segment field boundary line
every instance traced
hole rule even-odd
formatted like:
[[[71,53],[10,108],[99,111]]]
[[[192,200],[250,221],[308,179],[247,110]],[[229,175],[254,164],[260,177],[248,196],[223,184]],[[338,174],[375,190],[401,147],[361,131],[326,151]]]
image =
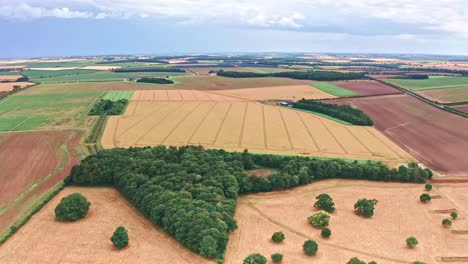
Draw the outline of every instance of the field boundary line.
[[[170,112],[168,113],[153,125],[140,137],[134,142],[134,145],[138,145],[138,142],[144,137],[149,134],[152,129],[153,129],[174,112]],[[145,117],[145,118],[140,121],[142,121],[148,117],[152,115],[150,114]]]
[[[348,131],[349,134],[362,146],[373,156],[378,153],[375,153],[372,151],[364,144],[362,142],[357,136],[353,134],[349,128],[345,126],[345,130]]]
[[[220,132],[221,131],[223,126],[224,126],[225,120],[226,120],[229,113],[232,107],[233,103],[231,103],[233,102],[229,103],[229,107],[225,114],[221,123],[217,132],[215,136],[215,138],[213,142],[213,145],[216,146],[216,142],[218,139]]]
[[[191,135],[188,141],[188,143],[192,142],[192,140],[195,135],[203,124],[209,115],[218,104],[218,102],[214,102],[213,106],[211,108],[205,115],[199,123],[194,131]]]
[[[289,130],[285,121],[283,114],[281,110],[282,110],[281,108],[277,108],[281,118],[283,126],[284,126],[288,139],[289,144],[291,149],[294,149],[294,145],[292,144],[292,140],[290,135]]]
[[[262,118],[263,124],[264,140],[264,148],[267,149],[268,149],[267,134],[266,125],[265,110],[264,112],[265,106],[266,105],[262,104]]]
[[[380,142],[388,149],[395,154],[396,154],[396,156],[402,159],[404,159],[404,157],[394,150],[387,145],[387,143],[386,143],[377,136],[375,134],[372,129],[367,129],[365,130]],[[394,144],[397,146],[399,145]],[[402,150],[404,151],[403,148]]]
[[[309,135],[309,136],[312,140],[314,144],[315,145],[318,152],[322,152],[323,154],[323,152],[318,145],[316,141],[312,135],[312,134],[309,129],[305,123],[305,121],[304,121],[302,116],[300,115],[298,111],[295,111],[297,116],[298,116],[301,121],[302,124],[306,130]]]
[[[181,99],[181,101],[185,101],[185,99],[182,92],[180,91],[183,91],[178,89],[177,92],[178,92]]]
[[[243,115],[243,119],[241,127],[241,131],[238,143],[238,147],[242,147],[242,142],[244,134],[245,124],[247,114],[247,110],[249,105],[248,101],[246,104],[245,102],[245,107]]]
[[[130,127],[126,129],[117,137],[121,137],[122,136],[135,126],[142,122],[148,118],[152,115],[158,112],[164,108],[164,104],[162,107],[155,110],[151,112],[146,115],[141,119],[137,121],[133,124],[129,126]],[[169,105],[170,104],[165,105],[168,107]]]
[[[117,133],[119,125],[120,119],[121,118],[117,118],[116,123],[114,130],[113,136],[113,140],[112,140],[114,147],[117,147]],[[105,121],[104,128],[102,131],[102,135],[105,131],[105,127],[107,126],[107,121],[109,120],[107,116]]]
[[[13,131],[18,127],[24,123],[28,120],[32,118],[32,115],[31,115],[19,123],[14,127],[7,132],[9,132]]]
[[[277,221],[271,218],[254,205],[252,202],[248,201],[249,202],[245,203],[247,206],[256,212],[263,218],[270,222],[271,223],[283,228],[303,238],[308,239],[313,239],[313,238],[292,228]],[[342,250],[349,251],[355,253],[361,254],[372,257],[377,258],[384,260],[392,261],[400,263],[409,263],[409,261],[408,261],[382,256],[375,254],[346,247],[338,245],[333,244],[328,242],[320,242],[320,244],[323,244],[328,246],[337,248]]]
[[[201,104],[201,102],[198,103],[198,104],[191,108],[188,112],[169,132],[163,139],[161,142],[161,145],[165,144],[164,143],[171,134],[187,119],[187,117],[191,115],[195,109],[199,107]]]
[[[346,154],[350,154],[343,146],[339,140],[337,139],[336,135],[333,134],[323,121],[319,118],[317,118],[325,128],[327,131],[334,139],[337,143],[342,149],[345,153]]]

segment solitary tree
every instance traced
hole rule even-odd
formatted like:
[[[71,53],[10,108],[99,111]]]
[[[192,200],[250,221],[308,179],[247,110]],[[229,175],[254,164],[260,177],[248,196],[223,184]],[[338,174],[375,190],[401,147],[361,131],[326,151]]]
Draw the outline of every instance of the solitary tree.
[[[375,206],[378,202],[376,199],[365,199],[365,198],[357,201],[354,206],[355,212],[359,215],[361,215],[367,218],[373,217]]]
[[[267,263],[267,259],[263,255],[256,253],[252,254],[251,254],[245,258],[243,264],[265,264]]]
[[[409,237],[406,239],[406,243],[408,247],[412,248],[416,247],[417,244],[418,246],[418,242],[416,238],[414,237]]]
[[[321,236],[325,238],[327,238],[331,236],[331,230],[328,228],[323,228],[321,232]]]
[[[306,240],[303,245],[303,250],[306,255],[316,255],[316,254],[318,250],[318,245],[315,241],[311,240]]]
[[[419,261],[415,261],[410,264],[427,264],[424,262]]]
[[[55,209],[55,215],[57,220],[62,221],[75,221],[79,219],[84,217],[87,213],[90,207],[90,203],[81,193],[75,193],[68,196],[64,197]]]
[[[273,262],[278,263],[282,261],[283,259],[283,255],[279,253],[276,253],[272,255],[271,258]]]
[[[120,249],[124,248],[128,243],[129,239],[127,230],[122,226],[118,226],[120,227],[117,227],[112,236],[110,239],[114,245],[115,246]]]
[[[424,203],[426,203],[430,201],[431,200],[431,196],[428,194],[425,193],[420,196],[420,201]]]
[[[361,260],[356,257],[355,257],[351,259],[345,264],[367,264],[367,263]]]
[[[334,211],[335,209],[335,204],[329,194],[321,194],[316,197],[317,201],[315,202],[314,207],[318,208],[330,213]]]
[[[458,217],[458,213],[454,211],[455,212],[451,212],[450,215],[455,221]]]
[[[446,218],[447,219],[443,219],[442,224],[443,225],[446,227],[448,227],[452,225],[452,221],[450,219]]]
[[[276,232],[272,235],[272,239],[273,241],[278,243],[283,241],[285,238],[285,237],[284,233],[280,232]]]
[[[323,211],[320,211],[309,217],[308,218],[309,223],[316,228],[323,228],[328,226],[330,218],[330,216],[327,212]]]
[[[425,189],[428,191],[432,190],[432,184],[428,183],[425,185]]]

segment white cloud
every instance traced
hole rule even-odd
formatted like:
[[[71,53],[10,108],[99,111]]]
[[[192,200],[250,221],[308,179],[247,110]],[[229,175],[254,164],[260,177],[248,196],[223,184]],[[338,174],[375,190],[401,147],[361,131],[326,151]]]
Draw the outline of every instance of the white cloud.
[[[353,0],[198,0],[7,0],[0,0],[0,16],[7,19],[52,17],[65,18],[92,18],[96,19],[121,18],[147,18],[177,21],[179,23],[202,23],[235,26],[245,26],[265,28],[274,28],[313,31],[318,27],[324,30],[344,32],[354,32],[353,27],[357,25],[372,33],[378,34],[379,27],[395,27],[398,32],[391,34],[404,36],[416,33],[411,31],[434,31],[468,35],[468,0]]]

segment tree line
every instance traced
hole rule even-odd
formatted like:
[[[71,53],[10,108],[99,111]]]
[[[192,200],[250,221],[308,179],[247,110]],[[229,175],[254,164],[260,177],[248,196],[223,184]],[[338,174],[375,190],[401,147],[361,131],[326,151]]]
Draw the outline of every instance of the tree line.
[[[122,73],[123,72],[175,72],[184,73],[185,71],[185,70],[177,68],[165,68],[159,67],[161,68],[122,68],[112,69],[112,72]]]
[[[305,80],[329,81],[350,80],[357,79],[361,79],[365,78],[365,74],[361,73],[346,73],[330,71],[293,71],[287,72],[265,73],[243,72],[228,71],[220,70],[216,73],[219,76],[234,78],[241,78],[276,77],[280,77]]]
[[[89,156],[71,170],[70,176],[66,180],[66,184],[87,185],[114,185],[127,199],[153,222],[186,246],[203,256],[222,259],[229,237],[229,232],[237,228],[234,213],[238,194],[262,192],[289,188],[328,178],[349,178],[388,181],[423,182],[433,174],[428,169],[422,169],[416,164],[411,164],[407,167],[403,166],[397,169],[391,169],[379,162],[354,162],[336,159],[328,160],[307,157],[283,156],[251,154],[246,151],[242,153],[228,152],[221,150],[206,150],[201,147],[191,146],[177,148],[173,147],[158,146],[154,147],[103,150],[94,155]],[[276,172],[266,177],[249,176],[245,171],[265,167],[274,169]]]
[[[139,79],[135,82],[146,83],[163,84],[171,84],[175,83],[171,80],[163,78],[148,77],[144,77]]]
[[[128,103],[128,99],[120,99],[116,101],[105,99],[101,99],[100,101],[95,104],[94,104],[93,108],[89,111],[89,115],[101,115],[105,114],[110,115],[119,115],[123,113]]]
[[[301,109],[325,114],[332,117],[337,118],[350,123],[354,125],[365,126],[372,126],[373,124],[372,119],[359,109],[354,108],[348,105],[344,105],[328,104],[313,100],[301,99],[292,105],[293,108]]]

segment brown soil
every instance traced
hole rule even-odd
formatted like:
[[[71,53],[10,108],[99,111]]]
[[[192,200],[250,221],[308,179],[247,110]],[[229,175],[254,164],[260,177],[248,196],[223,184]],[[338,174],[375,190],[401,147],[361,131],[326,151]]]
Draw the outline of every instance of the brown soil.
[[[468,113],[468,105],[462,105],[460,106],[454,106],[453,108],[457,109],[458,110],[462,111],[466,113]]]
[[[68,187],[53,199],[37,214],[0,248],[0,262],[5,264],[14,263],[47,263],[51,264],[68,263],[129,263],[190,264],[214,263],[191,252],[168,235],[156,227],[132,206],[113,188],[98,188]],[[75,222],[67,223],[55,221],[54,210],[61,198],[75,192],[82,193],[91,203],[90,210],[85,218]],[[116,228],[121,225],[125,226],[129,235],[129,245],[121,250],[117,250],[109,239]]]
[[[330,82],[335,85],[355,92],[359,94],[360,95],[368,95],[391,94],[396,94],[401,93],[400,91],[387,85],[374,81],[342,81],[338,82]]]

